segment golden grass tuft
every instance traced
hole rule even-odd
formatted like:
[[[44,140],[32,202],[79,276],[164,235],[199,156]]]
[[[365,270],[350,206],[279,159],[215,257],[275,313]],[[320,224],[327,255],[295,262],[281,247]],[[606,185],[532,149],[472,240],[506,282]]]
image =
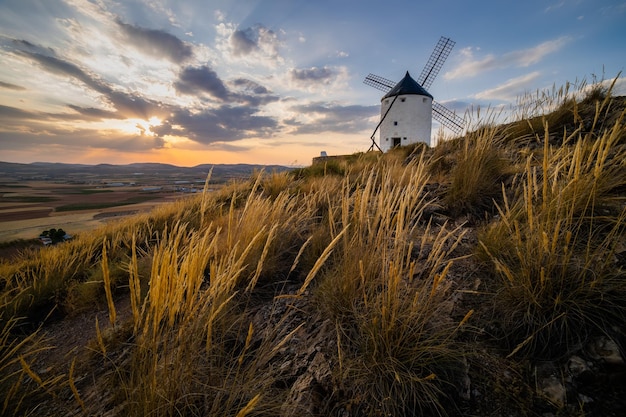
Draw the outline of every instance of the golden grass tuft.
[[[390,174],[397,165],[387,167],[379,166],[364,174],[359,187],[352,187],[348,179],[344,181],[341,207],[329,214],[330,234],[340,237],[336,232],[342,225],[342,241],[314,296],[337,325],[338,353],[341,365],[338,377],[351,398],[347,403],[338,403],[338,407],[350,407],[360,413],[379,413],[383,415],[411,415],[424,412],[442,412],[453,378],[454,370],[463,358],[456,335],[469,319],[470,312],[458,323],[450,317],[452,301],[447,273],[453,261],[451,255],[463,234],[459,229],[434,231],[430,224],[421,227],[424,210],[432,203],[425,191],[428,182],[427,163],[424,159],[415,159],[403,168],[399,178]],[[424,244],[428,240],[429,246],[416,248],[414,239],[420,227]]]
[[[626,185],[625,149],[616,143],[625,130],[622,114],[615,126],[598,138],[587,135],[570,144],[572,137],[564,138],[564,146],[550,146],[547,122],[541,165],[534,165],[532,156],[528,158],[524,173],[520,176],[521,192],[510,201],[505,196],[499,219],[491,224],[480,236],[479,256],[489,263],[494,274],[500,278],[494,299],[496,318],[511,350],[539,357],[561,354],[581,345],[594,333],[612,333],[612,327],[626,320],[626,283],[623,270],[616,267],[614,255],[618,246],[623,244],[626,215],[622,191]]]

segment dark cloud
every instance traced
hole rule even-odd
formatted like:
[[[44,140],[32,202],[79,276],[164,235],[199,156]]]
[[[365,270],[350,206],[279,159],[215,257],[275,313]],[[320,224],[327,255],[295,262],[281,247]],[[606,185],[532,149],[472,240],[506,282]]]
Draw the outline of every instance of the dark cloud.
[[[86,108],[78,106],[72,105],[68,105],[68,107],[76,112],[81,115],[85,116],[84,119],[98,120],[109,119],[119,119],[124,118],[119,113],[101,109],[95,108]]]
[[[160,136],[168,134],[184,136],[199,143],[206,144],[217,142],[233,141],[249,137],[269,137],[276,131],[278,124],[273,118],[256,115],[257,109],[241,106],[237,107],[223,106],[217,109],[208,109],[201,112],[194,112],[184,109],[180,109],[175,112],[160,126],[151,129]]]
[[[207,66],[189,67],[183,69],[179,75],[179,80],[173,85],[179,93],[194,95],[198,95],[198,93],[207,93],[214,97],[223,101],[227,99],[229,93],[226,87],[215,71]]]
[[[51,113],[26,110],[8,106],[0,106],[0,124],[6,129],[0,136],[0,141],[12,143],[4,149],[31,147],[43,140],[51,146],[67,146],[73,150],[85,146],[95,149],[108,149],[132,152],[165,147],[168,135],[179,135],[201,144],[217,146],[246,138],[256,137],[269,138],[279,129],[279,123],[275,118],[258,114],[263,104],[279,100],[269,89],[255,81],[240,77],[226,84],[210,66],[189,66],[181,68],[174,86],[179,93],[209,97],[217,100],[218,107],[201,109],[181,108],[151,100],[136,92],[126,91],[104,79],[79,63],[60,56],[50,50],[34,45],[27,41],[17,41],[11,48],[13,54],[31,62],[37,70],[54,74],[82,87],[89,93],[94,92],[100,95],[102,107],[85,107],[67,102],[67,113]],[[139,118],[146,120],[153,116],[158,116],[164,121],[161,125],[139,130],[140,134],[132,135],[111,129],[104,132],[86,128],[68,128],[66,124],[52,123],[56,121],[88,121],[114,119]],[[21,88],[8,83],[1,83],[0,88]],[[144,35],[153,39],[154,32],[144,31]],[[208,106],[217,104],[201,100]]]
[[[234,87],[236,91],[229,90],[226,85],[220,78],[217,73],[209,67],[205,65],[200,67],[188,67],[183,69],[179,74],[179,78],[174,84],[175,89],[180,93],[189,95],[200,96],[207,94],[223,102],[237,103],[255,108],[268,103],[278,101],[279,97],[269,94],[271,93],[268,89],[253,81],[241,78],[229,83]]]
[[[22,91],[27,89],[24,87],[0,81],[0,88],[3,88],[18,91]]]
[[[379,110],[379,106],[363,106],[357,105],[343,106],[332,103],[312,103],[305,105],[293,106],[290,110],[300,113],[306,113],[316,118],[313,123],[304,124],[296,120],[292,119],[286,120],[285,124],[296,127],[295,134],[308,134],[326,132],[357,133],[369,127],[369,123],[368,119],[378,114]]]
[[[272,59],[280,58],[278,50],[280,42],[276,33],[260,24],[246,29],[238,29],[233,32],[230,38],[230,42],[233,56],[242,57],[257,53],[261,53],[266,56]]]
[[[0,119],[15,120],[13,121],[20,120],[28,120],[35,119],[39,118],[39,113],[32,112],[8,106],[0,105]]]
[[[240,78],[230,82],[236,91],[231,96],[231,100],[248,106],[257,107],[273,102],[279,101],[281,97],[271,94],[270,90],[254,81],[246,79]]]
[[[55,113],[32,111],[25,110],[13,107],[0,105],[0,117],[1,123],[5,128],[11,126],[15,128],[19,126],[29,126],[29,130],[33,132],[48,132],[50,128],[50,122],[59,121],[89,121],[111,119],[121,119],[125,118],[120,113],[94,108],[85,108],[73,105],[66,106],[74,112],[67,113]]]
[[[329,84],[335,79],[337,75],[336,71],[330,68],[326,67],[313,67],[308,69],[293,69],[290,71],[290,75],[293,80],[299,83],[306,83],[310,82],[314,83]]]
[[[74,64],[56,57],[42,54],[38,52],[19,51],[18,54],[31,59],[38,63],[47,71],[60,75],[73,77],[81,81],[93,89],[99,92],[104,92],[101,90],[106,89],[104,84],[99,81],[93,76],[90,75]]]
[[[133,117],[147,119],[154,116],[163,117],[169,113],[169,107],[159,102],[145,98],[137,94],[132,94],[117,90],[106,93],[106,98],[115,108],[120,115],[126,117]]]
[[[30,42],[25,40],[20,40],[17,39],[13,40],[13,43],[18,46],[22,46],[31,49],[36,47],[36,45],[35,45]]]
[[[19,39],[7,38],[0,36],[0,43],[4,44],[7,49],[16,52],[23,51],[27,51],[31,53],[38,53],[44,55],[52,56],[56,56],[56,51],[52,48],[37,44],[31,42],[23,39]]]
[[[75,112],[70,113],[54,113],[31,111],[21,109],[13,107],[0,105],[0,119],[5,127],[9,125],[13,126],[24,125],[26,121],[28,125],[33,126],[40,124],[44,125],[43,129],[48,129],[49,121],[88,121],[108,119],[119,119],[123,118],[117,113],[95,108],[84,108],[72,105],[67,106]]]
[[[255,94],[267,94],[271,93],[267,88],[251,80],[240,78],[233,81],[232,84],[236,87],[243,87],[247,91],[251,92]]]
[[[163,139],[150,136],[135,135],[110,131],[105,133],[94,134],[93,130],[84,129],[78,130],[70,130],[50,128],[39,132],[25,132],[21,131],[7,132],[0,131],[0,144],[3,150],[20,150],[37,148],[40,154],[46,154],[48,146],[51,153],[57,153],[59,146],[65,147],[67,152],[74,150],[84,151],[86,149],[104,149],[123,152],[144,152],[162,147]]]
[[[193,51],[191,46],[175,36],[167,32],[160,30],[149,29],[125,23],[117,18],[116,23],[121,30],[129,44],[144,53],[159,58],[164,58],[174,63],[182,63],[193,57]]]
[[[249,28],[245,30],[236,30],[231,36],[230,40],[234,56],[240,56],[247,55],[259,49],[259,46],[257,45],[258,35],[252,28]]]

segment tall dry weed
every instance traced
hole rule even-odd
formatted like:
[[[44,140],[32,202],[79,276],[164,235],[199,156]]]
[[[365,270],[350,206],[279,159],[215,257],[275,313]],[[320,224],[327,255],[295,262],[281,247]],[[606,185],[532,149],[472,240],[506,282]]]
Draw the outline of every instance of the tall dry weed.
[[[399,167],[378,165],[364,174],[355,187],[345,178],[339,207],[329,207],[329,226],[331,235],[340,236],[337,231],[342,230],[341,241],[316,290],[316,296],[323,308],[336,321],[342,387],[353,397],[348,404],[340,402],[340,407],[348,406],[360,413],[380,413],[384,415],[413,415],[425,412],[445,413],[445,401],[455,378],[454,371],[463,360],[463,353],[458,347],[457,333],[471,316],[471,311],[458,323],[451,316],[452,302],[448,272],[453,260],[452,253],[464,234],[458,229],[447,231],[442,227],[436,232],[424,217],[424,211],[433,201],[425,189],[428,182],[427,164],[423,155],[403,168],[401,175],[390,175]],[[418,231],[429,236],[417,239]]]
[[[622,191],[626,185],[625,149],[617,143],[624,131],[623,114],[618,122],[598,138],[580,134],[575,143],[571,136],[563,139],[564,146],[550,146],[548,125],[546,121],[542,162],[537,166],[530,156],[521,180],[521,193],[509,201],[506,197],[500,211],[500,219],[492,224],[481,236],[481,256],[489,262],[496,276],[500,277],[494,300],[497,320],[513,354],[521,352],[540,357],[565,353],[583,343],[594,333],[611,333],[612,326],[626,319],[626,286],[623,272],[615,262],[616,247],[623,245],[626,215]]]

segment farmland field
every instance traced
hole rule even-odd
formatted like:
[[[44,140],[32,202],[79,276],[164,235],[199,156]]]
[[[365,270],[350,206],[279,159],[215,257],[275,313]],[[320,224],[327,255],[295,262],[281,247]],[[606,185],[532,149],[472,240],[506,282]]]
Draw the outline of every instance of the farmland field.
[[[231,181],[249,177],[257,170],[280,171],[289,169],[281,166],[269,166],[238,164],[199,165],[194,167],[179,167],[165,164],[95,165],[80,165],[53,163],[20,164],[0,162],[0,243],[21,239],[37,238],[42,231],[52,228],[61,228],[71,235],[96,228],[106,222],[125,216],[148,211],[159,205],[188,196],[203,189],[206,179],[210,177],[209,189],[214,190]]]
[[[13,184],[0,183],[0,243],[18,239],[28,239],[37,237],[41,231],[51,228],[62,228],[70,234],[93,229],[112,219],[148,211],[160,204],[172,201],[187,195],[173,190],[145,191],[143,186],[120,186],[101,188],[87,188],[83,185],[59,184],[54,182],[38,181],[20,182],[21,187],[17,187]]]

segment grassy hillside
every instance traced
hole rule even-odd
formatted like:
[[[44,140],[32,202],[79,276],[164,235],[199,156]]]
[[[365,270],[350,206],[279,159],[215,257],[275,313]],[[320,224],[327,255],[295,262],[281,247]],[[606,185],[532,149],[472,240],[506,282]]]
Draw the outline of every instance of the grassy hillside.
[[[57,246],[28,252],[0,264],[0,402],[3,415],[212,416],[294,416],[533,415],[618,416],[626,410],[624,348],[626,324],[626,99],[594,85],[584,94],[561,89],[521,104],[515,121],[497,126],[489,115],[475,120],[470,133],[430,149],[418,146],[399,148],[386,154],[359,154],[289,172],[259,173],[249,179],[99,229]]]

